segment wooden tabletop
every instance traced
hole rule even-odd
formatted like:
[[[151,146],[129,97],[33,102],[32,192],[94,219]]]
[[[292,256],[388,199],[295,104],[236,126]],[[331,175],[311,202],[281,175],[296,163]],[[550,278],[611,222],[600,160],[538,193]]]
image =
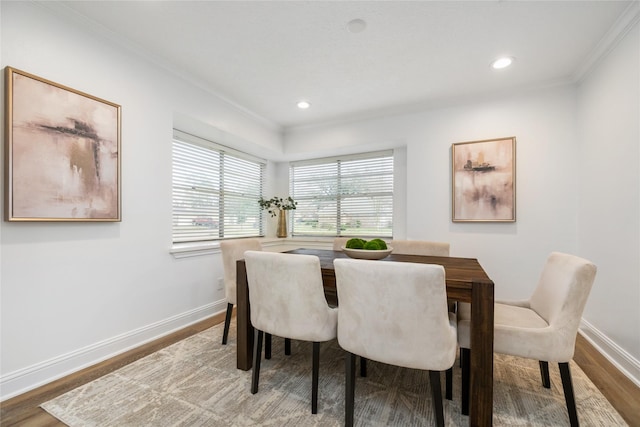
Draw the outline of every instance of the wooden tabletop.
[[[471,302],[471,297],[470,292],[473,282],[492,282],[476,258],[466,258],[410,255],[396,254],[392,253],[384,259],[375,262],[385,262],[392,261],[442,265],[445,269],[447,292],[448,298],[460,301]],[[325,279],[334,275],[334,267],[333,263],[334,259],[343,258],[350,258],[343,252],[330,250],[314,249],[296,249],[285,252],[292,254],[300,254],[313,255],[319,257],[321,268],[324,274]],[[325,280],[325,287],[333,285],[335,288],[335,283],[327,283]]]

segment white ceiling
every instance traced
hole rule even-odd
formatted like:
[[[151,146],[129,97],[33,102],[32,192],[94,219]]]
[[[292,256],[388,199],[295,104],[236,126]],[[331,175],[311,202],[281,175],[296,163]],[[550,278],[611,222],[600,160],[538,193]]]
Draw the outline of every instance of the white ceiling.
[[[632,1],[510,1],[183,1],[63,1],[53,6],[91,22],[92,26],[212,92],[283,129],[311,124],[408,111],[485,94],[575,82],[613,38]],[[513,67],[499,71],[490,69],[490,62],[501,54],[516,57]],[[363,19],[368,24],[362,33],[350,33],[346,24],[353,19]],[[307,99],[313,105],[307,110],[298,110],[296,101]]]

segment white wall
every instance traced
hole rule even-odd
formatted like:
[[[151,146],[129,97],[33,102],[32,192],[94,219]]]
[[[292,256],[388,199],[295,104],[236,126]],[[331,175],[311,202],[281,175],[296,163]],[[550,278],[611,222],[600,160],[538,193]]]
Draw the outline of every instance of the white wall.
[[[156,66],[140,55],[121,48],[83,27],[36,5],[19,2],[1,2],[1,67],[11,66],[90,94],[122,105],[122,223],[0,223],[1,249],[1,382],[3,399],[82,366],[212,314],[225,307],[224,292],[215,285],[222,274],[222,265],[218,255],[176,259],[168,252],[171,246],[171,142],[173,117],[189,116],[194,120],[183,124],[203,123],[215,134],[260,154],[282,151],[280,132]]]
[[[586,330],[589,338],[609,353],[620,353],[618,360],[620,367],[640,377],[640,277],[640,41],[640,30],[637,24],[609,55],[584,79],[578,91],[580,156],[576,159],[579,164],[578,250],[598,264],[598,276],[585,315],[590,327]],[[624,358],[625,351],[633,356],[635,361]]]
[[[297,158],[316,146],[357,152],[371,147],[407,145],[407,238],[449,241],[453,256],[477,257],[494,281],[497,299],[526,298],[531,293],[547,255],[552,251],[562,251],[589,258],[600,268],[585,313],[581,332],[640,386],[640,153],[640,89],[640,39],[636,25],[611,53],[600,61],[579,86],[564,86],[492,100],[479,101],[412,114],[346,123],[289,130],[285,135],[285,153]],[[452,143],[510,136],[517,137],[517,221],[513,223],[480,224],[451,222],[451,196],[450,161]]]
[[[286,133],[285,150],[288,155],[294,155],[310,146],[321,146],[330,140],[332,145],[361,150],[366,149],[369,141],[377,145],[387,140],[390,146],[401,140],[407,151],[407,168],[406,237],[410,239],[424,239],[451,242],[451,255],[478,258],[496,284],[497,297],[516,298],[528,296],[536,282],[542,265],[551,250],[575,251],[576,242],[575,208],[577,203],[575,165],[571,158],[576,149],[575,122],[575,90],[569,86],[499,100],[368,121],[353,122],[326,128],[308,128]],[[517,223],[451,223],[451,143],[516,135],[517,164],[516,168],[517,204]]]
[[[632,371],[640,357],[639,223],[638,134],[638,36],[637,27],[578,87],[561,87],[398,116],[331,126],[292,130],[283,137],[273,126],[249,116],[153,64],[138,53],[131,53],[77,24],[30,3],[1,2],[0,65],[14,67],[123,105],[122,149],[123,215],[122,223],[0,223],[1,400],[223,309],[223,292],[212,285],[223,272],[218,254],[177,259],[170,255],[171,189],[171,128],[174,121],[203,136],[213,136],[279,163],[269,162],[269,193],[285,195],[287,169],[282,160],[399,147],[406,149],[406,205],[400,237],[449,241],[455,256],[477,257],[495,281],[497,297],[518,298],[529,295],[549,251],[560,250],[588,257],[599,266],[598,277],[585,315],[591,336],[599,336],[603,348],[627,358]],[[506,136],[517,137],[517,222],[510,224],[455,224],[451,222],[450,148],[452,143]],[[589,163],[600,174],[590,173],[576,159]]]

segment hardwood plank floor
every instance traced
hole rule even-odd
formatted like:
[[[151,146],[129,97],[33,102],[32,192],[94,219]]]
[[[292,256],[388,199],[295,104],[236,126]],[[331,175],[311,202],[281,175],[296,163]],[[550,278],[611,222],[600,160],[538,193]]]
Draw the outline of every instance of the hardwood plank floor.
[[[91,381],[143,357],[224,321],[224,314],[220,314],[135,349],[26,393],[0,403],[0,425],[4,427],[20,426],[29,427],[63,427],[66,425],[39,408],[40,404],[77,387]],[[631,427],[640,427],[640,389],[618,370],[580,335],[578,335],[574,359]]]
[[[15,426],[38,427],[60,427],[65,425],[39,407],[40,404],[120,368],[139,359],[186,338],[203,331],[213,326],[223,322],[225,313],[221,313],[159,339],[129,351],[38,388],[0,403],[0,426],[4,427]]]

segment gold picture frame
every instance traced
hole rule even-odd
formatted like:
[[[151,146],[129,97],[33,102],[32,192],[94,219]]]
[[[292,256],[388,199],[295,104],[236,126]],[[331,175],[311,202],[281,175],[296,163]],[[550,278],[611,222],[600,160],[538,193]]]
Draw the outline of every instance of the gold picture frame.
[[[486,140],[463,142],[452,144],[452,222],[516,222],[516,137],[511,137]]]
[[[6,97],[5,118],[5,221],[121,221],[121,106],[11,67],[5,67]]]

